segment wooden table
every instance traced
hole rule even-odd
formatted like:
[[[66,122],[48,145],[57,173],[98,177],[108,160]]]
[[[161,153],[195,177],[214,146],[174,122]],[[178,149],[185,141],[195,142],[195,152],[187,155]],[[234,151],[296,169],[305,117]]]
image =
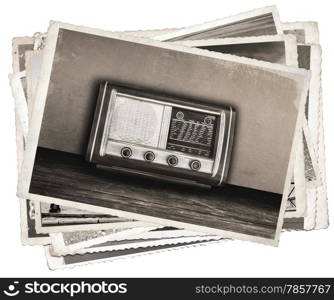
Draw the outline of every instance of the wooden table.
[[[117,174],[95,168],[94,166],[84,161],[83,156],[41,148],[38,148],[30,189],[31,193],[89,204],[176,221],[257,236],[270,239],[274,239],[281,201],[281,195],[234,186],[230,186],[208,189],[199,188],[161,182],[135,176]]]

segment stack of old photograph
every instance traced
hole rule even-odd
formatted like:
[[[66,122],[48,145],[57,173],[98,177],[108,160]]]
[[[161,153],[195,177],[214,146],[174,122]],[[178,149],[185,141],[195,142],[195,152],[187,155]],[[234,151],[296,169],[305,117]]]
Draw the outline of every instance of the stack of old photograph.
[[[164,251],[214,243],[224,243],[227,238],[278,246],[281,231],[325,229],[328,225],[321,82],[321,49],[317,22],[281,22],[276,7],[264,7],[200,24],[181,28],[116,32],[53,21],[39,33],[13,39],[13,71],[9,78],[15,105],[18,181],[17,190],[21,211],[21,235],[23,245],[44,245],[48,267],[55,269]]]

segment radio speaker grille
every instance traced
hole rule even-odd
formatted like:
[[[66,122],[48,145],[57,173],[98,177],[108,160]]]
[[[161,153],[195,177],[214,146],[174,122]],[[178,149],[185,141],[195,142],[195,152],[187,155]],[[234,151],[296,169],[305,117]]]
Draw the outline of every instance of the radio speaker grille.
[[[136,100],[122,96],[117,97],[110,125],[109,134],[109,138],[115,140],[122,141],[134,144],[145,145],[153,147],[158,147],[160,129],[164,106],[162,105]]]

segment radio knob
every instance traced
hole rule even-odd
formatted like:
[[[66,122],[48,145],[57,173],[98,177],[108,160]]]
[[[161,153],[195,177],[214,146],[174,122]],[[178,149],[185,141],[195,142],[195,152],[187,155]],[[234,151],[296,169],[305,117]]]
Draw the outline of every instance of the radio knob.
[[[155,157],[155,155],[152,151],[148,151],[144,153],[144,159],[149,162],[154,161]]]
[[[121,156],[124,158],[128,158],[132,156],[132,152],[131,148],[127,147],[123,147],[121,150]]]
[[[175,155],[171,155],[167,157],[167,162],[169,166],[176,166],[178,163],[178,159]]]
[[[192,160],[190,163],[190,168],[195,171],[199,170],[201,168],[201,164],[200,161],[196,160]]]

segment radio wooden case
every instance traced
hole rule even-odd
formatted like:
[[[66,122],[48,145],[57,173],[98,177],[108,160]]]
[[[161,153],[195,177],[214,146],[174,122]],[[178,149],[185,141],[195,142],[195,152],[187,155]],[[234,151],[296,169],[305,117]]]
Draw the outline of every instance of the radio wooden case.
[[[100,87],[86,157],[89,162],[120,172],[128,172],[143,176],[148,176],[164,180],[169,180],[180,183],[193,183],[213,186],[223,184],[227,178],[233,142],[236,113],[232,107],[227,106],[205,105],[199,104],[191,100],[153,92],[125,87],[108,82],[104,82]]]

